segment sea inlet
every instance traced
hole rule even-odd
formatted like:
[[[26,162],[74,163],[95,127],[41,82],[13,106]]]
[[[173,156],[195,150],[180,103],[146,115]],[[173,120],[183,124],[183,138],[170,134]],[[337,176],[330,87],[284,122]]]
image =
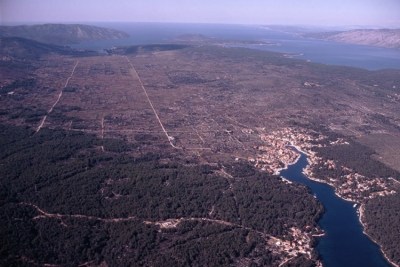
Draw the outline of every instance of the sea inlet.
[[[320,227],[324,230],[325,235],[318,240],[317,250],[325,267],[334,267],[338,266],[345,267],[355,267],[359,266],[366,267],[384,267],[391,266],[386,260],[379,248],[376,244],[363,233],[363,228],[359,220],[354,203],[346,201],[338,197],[331,186],[311,180],[304,175],[302,171],[308,164],[306,155],[302,153],[299,159],[294,165],[289,165],[287,169],[281,171],[280,175],[293,182],[303,184],[310,188],[318,200],[323,204],[325,211],[318,223]]]

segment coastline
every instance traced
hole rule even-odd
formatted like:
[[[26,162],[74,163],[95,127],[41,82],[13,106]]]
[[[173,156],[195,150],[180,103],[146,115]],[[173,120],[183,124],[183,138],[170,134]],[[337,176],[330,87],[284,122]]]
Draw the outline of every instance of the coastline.
[[[279,175],[279,177],[282,170],[287,170],[290,165],[294,165],[295,164],[300,160],[301,156],[301,155],[299,152],[298,155],[294,161],[290,163],[285,163],[285,166],[283,168],[279,168],[274,171],[274,175]]]
[[[378,246],[383,256],[389,264],[395,267],[400,267],[400,265],[394,262],[388,257],[381,244],[373,238],[367,233],[367,226],[365,222],[363,222],[364,208],[365,203],[360,203],[354,200],[345,198],[338,193],[335,186],[324,180],[319,179],[315,178],[310,175],[304,170],[301,172],[309,179],[315,182],[325,184],[333,188],[336,196],[343,200],[359,205],[359,208],[357,210],[357,215],[360,223],[362,227],[363,233],[365,235],[374,243]],[[290,146],[295,147],[298,152],[302,153],[307,156],[307,157],[308,164],[312,164],[308,157],[311,154],[304,151],[302,151],[299,147],[292,145]],[[299,156],[294,163],[288,165],[291,165],[296,164],[299,159],[302,155],[300,153]]]
[[[337,193],[336,188],[331,184],[323,180],[315,178],[309,176],[304,172],[302,173],[309,179],[316,182],[325,184],[335,189],[335,195],[340,198],[346,201],[354,203],[359,205],[359,208],[357,209],[357,213],[359,221],[362,226],[363,232],[368,238],[378,246],[381,252],[384,257],[392,266],[396,267],[400,267],[400,265],[396,263],[395,263],[388,257],[381,244],[367,233],[367,229],[366,224],[362,219],[363,215],[364,207],[365,204],[349,199],[346,198]]]
[[[362,233],[375,244],[379,247],[380,252],[389,265],[396,267],[400,267],[400,265],[392,261],[388,256],[383,249],[382,245],[370,236],[367,231],[366,223],[363,222],[363,215],[361,207],[364,207],[363,201],[358,200],[344,197],[338,191],[336,186],[328,181],[312,177],[312,173],[308,172],[306,168],[314,163],[314,162],[311,158],[316,155],[311,151],[307,151],[303,150],[300,146],[294,144],[288,140],[285,140],[290,143],[285,146],[291,148],[295,151],[297,155],[296,159],[288,163],[284,163],[284,167],[275,169],[273,174],[281,176],[282,181],[287,182],[285,178],[281,174],[283,170],[287,170],[290,166],[296,164],[301,158],[302,154],[307,157],[307,166],[302,170],[302,174],[308,179],[318,183],[325,184],[329,186],[334,189],[334,194],[339,198],[345,201],[356,204],[353,206],[356,210],[358,219],[361,225],[362,229]],[[325,233],[312,236],[317,238],[325,235]]]
[[[356,202],[356,201],[349,199],[346,198],[337,193],[336,188],[331,184],[325,181],[307,176],[304,172],[303,172],[307,178],[311,180],[316,182],[325,184],[335,189],[335,195],[341,199],[345,201],[351,202],[359,205],[359,207],[357,210],[357,216],[362,227],[363,233],[365,235],[374,243],[378,246],[383,256],[389,264],[390,264],[395,267],[400,267],[400,265],[396,263],[395,263],[388,257],[381,244],[367,233],[367,229],[366,224],[362,219],[364,211],[364,205],[366,204]]]
[[[359,221],[363,228],[363,233],[372,241],[377,245],[378,245],[384,257],[392,266],[396,267],[400,267],[400,265],[392,261],[387,255],[380,244],[373,238],[367,232],[367,226],[365,222],[363,221],[364,209],[365,204],[361,204],[357,211]]]
[[[307,152],[301,149],[302,148],[296,145],[290,144],[289,146],[293,147],[294,148],[299,152],[306,155],[306,156],[310,156],[310,153]],[[300,154],[299,158],[301,156]]]
[[[287,170],[290,165],[293,165],[297,163],[300,159],[301,158],[301,154],[305,154],[307,156],[311,155],[307,152],[303,150],[298,146],[294,145],[290,143],[288,146],[289,147],[295,148],[296,151],[298,155],[294,161],[289,163],[285,163],[285,166],[281,168],[276,168],[278,169],[274,170],[274,175],[279,175],[279,177],[282,170]]]
[[[283,180],[282,181],[287,183],[292,184],[292,181],[289,180],[282,176],[281,173],[283,170],[287,170],[290,166],[296,164],[301,159],[302,153],[307,155],[309,154],[302,150],[300,148],[291,144],[288,146],[295,148],[297,153],[296,152],[297,156],[294,161],[293,161],[289,163],[285,163],[283,168],[279,168],[274,171],[274,174],[279,176]],[[311,232],[307,234],[310,239],[313,238],[317,238],[322,237],[326,235],[325,231],[324,231],[318,227],[317,229],[317,233],[312,234]],[[322,263],[319,259],[316,263],[316,266],[323,267]],[[314,249],[315,251],[316,247],[310,245],[310,248]]]

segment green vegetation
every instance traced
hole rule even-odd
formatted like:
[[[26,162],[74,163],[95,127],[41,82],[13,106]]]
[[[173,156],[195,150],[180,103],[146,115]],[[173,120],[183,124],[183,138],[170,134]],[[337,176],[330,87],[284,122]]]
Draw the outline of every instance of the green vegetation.
[[[104,140],[106,152],[102,153],[99,147],[103,142],[94,136],[77,132],[43,129],[37,134],[28,128],[5,125],[0,125],[0,132],[0,216],[0,241],[2,245],[0,251],[0,266],[27,266],[37,264],[59,264],[65,266],[76,266],[85,262],[97,264],[104,262],[112,266],[226,266],[247,259],[255,266],[276,265],[277,256],[266,249],[264,234],[282,238],[287,236],[289,227],[295,226],[303,229],[307,226],[315,226],[322,208],[305,188],[284,184],[278,178],[260,173],[244,163],[229,165],[226,170],[235,176],[230,180],[216,175],[216,167],[203,166],[185,166],[153,154],[136,159],[122,152],[135,148],[121,141]],[[183,218],[176,228],[160,229],[155,222]],[[310,261],[301,256],[298,261],[305,264]]]
[[[36,80],[31,78],[30,79],[18,80],[15,81],[10,84],[0,88],[0,94],[4,94],[4,95],[16,89],[21,88],[25,90],[33,87],[36,86]]]
[[[39,42],[62,45],[65,45],[77,43],[84,41],[105,40],[110,39],[120,39],[129,37],[129,35],[123,32],[107,28],[78,24],[43,24],[41,25],[30,25],[8,26],[0,26],[0,36],[9,37],[20,37],[35,40]]]
[[[4,55],[12,58],[16,60],[39,60],[43,56],[54,53],[62,55],[81,56],[92,56],[97,55],[97,52],[89,51],[80,51],[72,49],[68,47],[49,44],[39,42],[29,39],[22,38],[18,37],[0,37],[0,42],[3,44],[0,47],[0,55]],[[12,66],[14,62],[12,61],[6,63]],[[16,69],[19,69],[19,66],[16,66]]]
[[[399,173],[380,162],[371,158],[374,153],[372,149],[358,143],[351,141],[350,144],[330,146],[318,148],[314,148],[318,155],[326,159],[331,159],[338,163],[341,166],[345,166],[364,176],[373,178],[380,177],[386,177],[384,178],[392,177],[400,179],[400,175]],[[339,168],[335,170],[329,170],[325,168],[315,168],[315,172],[318,177],[338,177],[342,174],[342,170]]]
[[[397,135],[399,72],[395,70],[373,71],[305,62],[286,58],[280,54],[248,49],[207,46],[207,39],[201,46],[173,45],[145,45],[112,49],[107,52],[115,56],[86,57],[97,53],[41,43],[23,38],[3,37],[0,49],[0,66],[4,79],[0,92],[2,107],[0,114],[1,122],[32,126],[30,128],[0,125],[0,265],[9,266],[56,264],[64,266],[92,265],[203,266],[239,265],[272,266],[282,263],[282,251],[270,244],[277,244],[271,236],[290,241],[296,241],[289,230],[292,226],[310,232],[323,209],[305,188],[283,183],[278,177],[262,173],[250,166],[245,159],[254,156],[255,148],[261,145],[260,134],[288,127],[306,128],[315,133],[315,140],[321,134],[329,136],[326,147],[315,148],[324,161],[331,158],[339,168],[330,168],[323,162],[313,170],[318,178],[337,178],[337,185],[346,182],[345,174],[353,171],[363,175],[368,182],[378,177],[400,179],[399,174],[372,158],[377,146],[376,136],[369,148],[356,143],[331,146],[330,142],[338,139],[378,132]],[[368,201],[369,194],[377,192],[378,186],[372,183],[371,190],[362,192],[366,204],[366,221],[374,238],[380,241],[393,259],[398,259],[396,240],[397,208],[386,201],[399,202],[394,196]],[[161,130],[142,89],[147,92],[169,136],[180,150],[171,147]],[[313,261],[302,254],[290,259],[284,266],[312,266]],[[34,132],[46,114],[47,121],[39,133]],[[396,158],[396,146],[391,146],[389,157]],[[98,133],[102,138],[82,133],[80,129],[89,133]],[[152,53],[171,49],[172,53]],[[63,90],[62,98],[58,100],[59,90]],[[342,170],[343,165],[353,170]]]
[[[105,50],[110,54],[125,54],[127,55],[132,54],[136,54],[140,52],[156,52],[165,51],[178,50],[190,47],[189,45],[173,44],[152,44],[148,45],[138,45],[134,46],[124,47],[109,49]]]
[[[368,201],[365,207],[365,219],[367,223],[367,231],[372,238],[381,244],[388,257],[394,262],[400,262],[399,239],[400,241],[400,198],[399,194],[394,194],[386,197],[378,198]]]

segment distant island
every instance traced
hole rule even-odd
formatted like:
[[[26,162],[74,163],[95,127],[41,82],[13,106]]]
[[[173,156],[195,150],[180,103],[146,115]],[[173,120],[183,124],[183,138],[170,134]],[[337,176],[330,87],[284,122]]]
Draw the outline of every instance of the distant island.
[[[319,197],[307,188],[280,176],[280,172],[301,157],[292,147],[307,155],[308,166],[301,170],[308,178],[331,185],[339,197],[349,201],[357,226],[377,244],[383,253],[363,254],[357,249],[352,250],[352,258],[361,259],[378,257],[397,267],[400,263],[400,222],[400,169],[400,104],[400,69],[385,69],[377,71],[315,63],[291,58],[286,54],[230,46],[229,41],[196,34],[188,34],[168,43],[115,46],[100,52],[78,50],[49,41],[0,35],[0,244],[0,266],[305,266],[322,266],[325,258],[316,245],[320,238],[331,236],[318,221],[326,213]],[[90,30],[99,27],[64,25],[71,30],[79,29],[81,33],[64,32],[70,43],[73,38],[124,38]],[[43,38],[52,26],[38,31],[36,39]],[[238,39],[243,44],[257,44],[258,40]],[[348,227],[333,220],[332,224]]]
[[[40,25],[31,25],[9,26],[0,26],[0,37],[19,37],[31,39],[40,42],[62,45],[73,44],[79,43],[85,41],[120,39],[129,37],[128,34],[117,30],[94,26],[78,24],[44,24]]]
[[[358,29],[356,30],[333,32],[311,33],[304,34],[305,37],[309,37],[347,43],[374,46],[390,48],[400,48],[400,29]]]

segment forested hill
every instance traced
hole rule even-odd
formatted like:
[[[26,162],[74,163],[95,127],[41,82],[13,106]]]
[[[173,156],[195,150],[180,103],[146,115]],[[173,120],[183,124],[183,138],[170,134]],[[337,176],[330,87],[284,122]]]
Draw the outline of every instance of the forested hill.
[[[134,149],[131,145],[117,140],[99,140],[95,136],[77,132],[44,129],[36,134],[30,128],[0,125],[0,266],[194,266],[230,266],[244,261],[250,266],[278,266],[282,260],[283,252],[273,248],[278,239],[291,240],[292,227],[312,231],[322,211],[322,206],[308,192],[306,188],[283,183],[279,178],[260,173],[249,165],[236,163],[225,167],[233,176],[228,179],[220,175],[209,165],[187,166],[174,162],[159,161],[160,155],[150,154],[137,159],[116,151]],[[302,253],[293,259],[297,266],[313,266],[313,260]],[[104,145],[104,154],[98,147]]]
[[[0,37],[0,61],[6,62],[16,60],[33,60],[38,59],[42,56],[53,53],[57,54],[66,55],[77,55],[81,56],[88,55],[94,55],[96,52],[84,51],[77,51],[70,48],[57,45],[43,43],[28,39],[17,37]]]
[[[40,25],[31,25],[9,26],[0,26],[0,37],[19,37],[26,38],[46,43],[57,44],[61,44],[61,45],[78,43],[84,41],[102,40],[127,38],[129,35],[123,32],[112,29],[88,25],[76,24],[44,24]]]

